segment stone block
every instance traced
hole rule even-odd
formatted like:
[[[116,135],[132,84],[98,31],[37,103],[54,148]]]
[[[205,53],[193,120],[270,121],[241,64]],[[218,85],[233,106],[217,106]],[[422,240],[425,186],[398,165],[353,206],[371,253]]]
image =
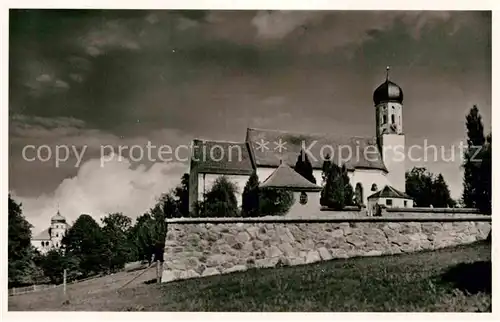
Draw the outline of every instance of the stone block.
[[[277,247],[283,252],[284,255],[292,257],[293,255],[297,253],[297,251],[290,245],[291,244],[286,242],[281,244]]]
[[[322,260],[326,260],[325,261],[333,259],[332,258],[332,257],[328,250],[324,247],[320,247],[318,250],[320,256]]]
[[[218,270],[214,267],[210,267],[206,269],[205,269],[201,275],[202,276],[204,277],[207,276],[219,275],[220,274],[219,270]]]
[[[380,256],[384,253],[383,252],[382,250],[372,250],[367,252],[363,255],[366,256]]]
[[[220,265],[228,261],[229,257],[222,254],[216,254],[209,256],[207,259],[207,267],[212,267]]]
[[[312,250],[307,253],[306,258],[305,260],[306,264],[317,262],[321,260],[320,253],[319,255],[318,251]]]
[[[245,232],[239,232],[236,236],[236,241],[242,244],[244,244],[250,240],[250,236]]]
[[[334,249],[330,249],[331,254],[333,258],[348,258],[348,254],[346,250],[345,249],[337,248],[332,248]]]
[[[180,279],[186,279],[200,277],[200,275],[195,271],[191,269],[190,270],[184,271],[182,271],[180,275]]]
[[[346,241],[348,243],[353,245],[358,248],[361,247],[363,247],[366,243],[361,236],[352,234],[352,235],[347,236]]]
[[[247,270],[247,269],[246,265],[236,265],[227,269],[222,272],[223,274]]]
[[[163,283],[173,281],[179,279],[181,275],[181,271],[177,270],[164,270],[162,273],[162,277],[161,282]]]
[[[280,249],[276,246],[273,245],[265,249],[266,258],[267,257],[271,258],[274,257],[278,257],[282,255],[284,255],[283,254]]]
[[[256,226],[251,226],[247,228],[246,227],[246,232],[250,235],[252,239],[255,239],[259,230],[260,229]]]
[[[255,266],[259,268],[275,267],[279,260],[279,257],[275,257],[273,258],[269,258],[257,259],[255,262]]]

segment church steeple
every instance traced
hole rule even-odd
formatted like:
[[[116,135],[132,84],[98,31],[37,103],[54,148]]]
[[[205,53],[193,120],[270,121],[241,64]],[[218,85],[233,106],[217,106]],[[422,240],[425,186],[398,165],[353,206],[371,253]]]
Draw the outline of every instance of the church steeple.
[[[383,158],[384,163],[389,173],[387,176],[392,186],[401,191],[405,192],[405,169],[404,162],[405,140],[403,132],[403,92],[400,86],[389,80],[389,75],[390,67],[386,66],[386,80],[374,90],[373,99],[376,109],[376,133],[377,143]],[[403,160],[401,160],[401,153],[403,153]]]

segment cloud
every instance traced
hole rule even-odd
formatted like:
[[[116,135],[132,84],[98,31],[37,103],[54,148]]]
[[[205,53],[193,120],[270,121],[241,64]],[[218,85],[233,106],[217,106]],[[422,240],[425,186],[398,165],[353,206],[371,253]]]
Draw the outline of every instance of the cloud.
[[[318,17],[318,12],[310,11],[259,11],[251,21],[252,25],[257,28],[257,36],[266,39],[280,39],[286,36],[296,28],[308,22],[313,18]]]
[[[34,227],[34,232],[38,232],[46,228],[50,223],[50,219],[57,211],[58,204],[61,213],[71,223],[75,221],[79,215],[85,213],[93,216],[98,221],[108,213],[121,212],[128,216],[135,218],[145,212],[154,205],[157,199],[162,193],[166,193],[180,183],[180,177],[187,170],[186,165],[179,163],[155,163],[149,168],[143,165],[133,169],[129,160],[125,158],[120,159],[114,154],[112,161],[107,162],[101,167],[101,159],[92,159],[83,164],[76,176],[63,180],[53,193],[42,195],[36,198],[24,197],[12,192],[13,198],[22,203],[23,213]]]
[[[109,20],[101,25],[93,28],[85,35],[80,40],[83,47],[87,54],[93,57],[96,57],[102,55],[111,50],[117,49],[128,50],[138,50],[140,46],[137,40],[137,35],[130,30],[126,24],[119,20]]]

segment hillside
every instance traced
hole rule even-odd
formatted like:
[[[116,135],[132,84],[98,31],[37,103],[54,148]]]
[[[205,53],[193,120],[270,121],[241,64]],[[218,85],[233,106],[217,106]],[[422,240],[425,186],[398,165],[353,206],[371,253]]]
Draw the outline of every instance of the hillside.
[[[154,267],[132,283],[120,289],[129,279],[140,272],[122,273],[71,286],[68,290],[69,303],[64,304],[59,292],[52,290],[40,293],[28,294],[9,298],[9,310],[72,310],[95,311],[133,311],[137,310],[158,311],[470,311],[491,311],[491,246],[484,242],[471,245],[439,250],[439,251],[380,257],[357,258],[324,262],[301,266],[254,270],[198,279],[179,281],[159,285],[143,283],[155,277]]]

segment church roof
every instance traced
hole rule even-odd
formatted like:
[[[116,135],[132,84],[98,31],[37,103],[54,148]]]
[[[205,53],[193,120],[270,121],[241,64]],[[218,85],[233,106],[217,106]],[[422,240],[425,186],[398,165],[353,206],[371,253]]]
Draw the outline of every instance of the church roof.
[[[254,168],[252,162],[250,153],[247,144],[243,142],[213,141],[194,139],[193,142],[193,153],[191,159],[191,168],[196,170],[200,173],[233,174],[250,175],[253,171]]]
[[[403,192],[399,191],[396,189],[388,185],[387,184],[384,188],[377,192],[369,196],[368,195],[368,199],[389,198],[397,198],[408,199],[412,199],[410,196]]]
[[[299,174],[294,170],[284,163],[281,163],[277,169],[259,186],[262,188],[278,188],[299,191],[320,191],[321,187],[309,181]]]
[[[47,228],[32,238],[34,240],[50,240],[50,232],[49,234],[50,228]]]
[[[322,169],[324,159],[329,153],[333,162],[338,163],[340,153],[344,160],[349,159],[345,164],[347,168],[352,170],[357,168],[372,169],[378,169],[387,172],[386,168],[374,137],[352,137],[329,134],[312,134],[296,133],[283,131],[262,129],[248,128],[247,133],[246,140],[251,148],[251,152],[256,166],[271,167],[276,167],[280,164],[280,160],[289,165],[294,167],[303,145],[312,153],[313,158],[309,156],[313,169]],[[277,145],[280,141],[285,143],[280,153]],[[268,143],[267,148],[262,148],[262,143]],[[348,158],[350,152],[352,157]]]

